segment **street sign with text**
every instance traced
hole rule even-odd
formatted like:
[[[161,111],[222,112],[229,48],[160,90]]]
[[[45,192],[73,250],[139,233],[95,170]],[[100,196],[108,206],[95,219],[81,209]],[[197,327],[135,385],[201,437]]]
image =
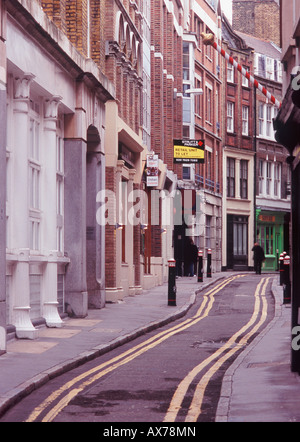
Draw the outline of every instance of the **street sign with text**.
[[[188,140],[174,140],[174,163],[204,163],[205,153],[205,145],[204,140]]]

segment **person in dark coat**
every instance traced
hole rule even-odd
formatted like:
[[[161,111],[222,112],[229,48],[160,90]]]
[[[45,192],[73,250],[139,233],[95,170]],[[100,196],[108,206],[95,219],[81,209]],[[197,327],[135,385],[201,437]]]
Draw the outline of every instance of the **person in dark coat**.
[[[254,269],[256,273],[257,274],[261,274],[262,263],[265,259],[264,251],[262,247],[257,243],[255,243],[253,248],[252,250],[254,253],[253,260],[254,258]]]
[[[190,238],[187,243],[185,250],[185,276],[194,276],[195,272],[196,272],[198,256],[198,249],[191,238]]]

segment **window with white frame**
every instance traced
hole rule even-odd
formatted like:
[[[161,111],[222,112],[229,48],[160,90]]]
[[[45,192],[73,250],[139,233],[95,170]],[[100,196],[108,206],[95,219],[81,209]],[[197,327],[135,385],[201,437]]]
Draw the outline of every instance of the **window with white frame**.
[[[249,81],[243,74],[242,76],[242,86],[247,87],[249,87]],[[245,67],[243,68],[247,71],[249,70]]]
[[[280,198],[281,198],[281,163],[275,163],[274,166],[274,196]]]
[[[242,106],[242,134],[246,136],[250,135],[249,134],[249,107],[247,106]]]
[[[272,58],[266,57],[266,78],[272,80],[274,80],[274,60]]]
[[[235,198],[235,159],[233,158],[227,158],[227,197]]]
[[[39,104],[31,100],[31,105],[29,125],[29,157],[28,161],[29,169],[29,222],[30,244],[30,250],[40,250],[40,233],[41,211],[40,203],[41,181],[40,140],[40,125],[38,112],[39,108]]]
[[[266,76],[266,59],[265,55],[260,54],[256,54],[257,58],[257,71],[256,73],[260,76],[265,78]]]
[[[266,108],[266,135],[267,137],[271,137],[272,133],[271,131],[272,129],[272,107],[271,105],[267,105]]]
[[[212,105],[213,107],[212,98],[212,88],[210,85],[206,85],[205,89],[206,93],[205,98],[206,96],[206,121],[210,123],[212,123],[212,114],[213,110]]]
[[[271,190],[272,172],[272,164],[271,162],[267,162],[266,165],[266,195],[271,195]]]
[[[263,160],[259,160],[258,167],[258,171],[259,189],[259,195],[262,195],[264,191],[264,162]]]
[[[259,105],[258,114],[259,112],[259,136],[260,136],[268,138],[274,138],[273,120],[276,116],[278,111],[276,107],[270,104],[262,103],[262,101]]]
[[[189,166],[183,166],[182,170],[183,176],[183,180],[190,180],[191,178],[191,167]]]
[[[234,103],[232,102],[227,102],[227,131],[230,132],[234,132]]]
[[[189,43],[187,42],[183,42],[183,80],[190,80],[190,62],[189,47]]]
[[[259,135],[264,135],[264,105],[265,104],[261,103],[259,105]]]
[[[228,62],[227,65],[227,82],[232,83],[234,83],[234,68],[232,64]]]
[[[240,195],[241,199],[247,199],[248,197],[248,161],[246,160],[241,160],[240,163]]]

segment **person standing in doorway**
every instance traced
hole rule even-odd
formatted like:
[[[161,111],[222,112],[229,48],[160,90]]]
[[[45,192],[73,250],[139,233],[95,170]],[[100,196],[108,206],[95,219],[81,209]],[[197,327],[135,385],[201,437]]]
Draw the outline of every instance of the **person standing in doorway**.
[[[264,251],[262,247],[256,242],[252,250],[254,253],[253,260],[254,258],[254,269],[256,273],[257,274],[261,274],[261,272],[262,264],[265,259]]]

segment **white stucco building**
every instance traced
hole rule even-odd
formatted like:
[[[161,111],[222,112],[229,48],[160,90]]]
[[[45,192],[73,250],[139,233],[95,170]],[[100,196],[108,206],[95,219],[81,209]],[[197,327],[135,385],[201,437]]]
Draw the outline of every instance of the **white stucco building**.
[[[105,101],[114,98],[114,88],[92,61],[81,56],[66,37],[47,17],[37,1],[23,1],[6,3],[7,12],[1,8],[6,52],[6,181],[6,322],[8,329],[18,337],[33,339],[38,335],[38,325],[45,322],[48,327],[60,327],[62,323],[61,314],[67,309],[68,313],[83,317],[87,315],[88,306],[99,308],[105,304],[104,228],[96,223],[96,195],[105,185],[104,135],[105,131]]]

